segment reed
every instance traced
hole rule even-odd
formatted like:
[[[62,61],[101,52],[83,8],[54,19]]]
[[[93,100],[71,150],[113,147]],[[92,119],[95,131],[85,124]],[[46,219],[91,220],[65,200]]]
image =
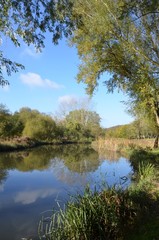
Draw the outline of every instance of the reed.
[[[45,235],[45,239],[53,239],[62,240],[66,239],[87,240],[93,239],[97,240],[104,239],[121,239],[118,237],[122,237],[122,233],[124,225],[131,221],[135,216],[135,209],[133,209],[131,202],[124,193],[118,190],[118,191],[113,188],[108,190],[104,190],[100,193],[91,191],[87,188],[83,196],[79,195],[75,196],[72,201],[68,203],[65,210],[58,209],[60,210],[54,213],[51,219],[50,224],[46,227],[45,225],[45,234],[43,231],[43,223],[41,220],[40,226],[40,230],[41,240]]]
[[[139,172],[137,176],[137,181],[129,188],[125,190],[121,188],[116,189],[115,187],[109,188],[105,188],[100,192],[95,191],[97,190],[92,191],[87,186],[83,195],[77,195],[71,198],[64,209],[59,207],[59,211],[53,213],[51,217],[50,222],[46,225],[44,220],[40,221],[39,230],[40,239],[59,240],[68,240],[72,239],[77,240],[88,240],[92,239],[97,240],[114,239],[124,239],[125,232],[131,227],[131,230],[139,218],[143,210],[147,209],[151,200],[150,193],[150,184],[152,188],[152,184],[154,177],[154,167],[151,165],[140,164],[139,168]]]
[[[153,147],[154,139],[131,139],[113,138],[99,138],[99,139],[93,142],[92,145],[97,151],[101,152],[105,150],[120,152],[124,151],[128,149],[144,148],[147,148],[152,149]]]
[[[156,191],[157,172],[154,165],[150,163],[145,163],[144,161],[140,161],[138,165],[138,169],[136,173],[135,174],[135,181],[130,185],[129,190],[130,194],[141,201],[142,199],[142,202],[146,200],[148,198],[143,198],[143,200],[141,196],[146,194],[147,195],[152,195],[152,193],[154,193],[153,196],[154,198],[156,194],[157,196],[157,191],[154,192],[154,188]]]

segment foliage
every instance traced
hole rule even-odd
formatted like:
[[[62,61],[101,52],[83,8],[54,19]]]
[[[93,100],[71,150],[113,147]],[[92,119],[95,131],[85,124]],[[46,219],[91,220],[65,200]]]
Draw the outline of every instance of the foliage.
[[[58,142],[74,141],[77,142],[90,142],[94,139],[99,135],[101,131],[100,124],[100,117],[96,112],[84,110],[84,109],[79,110],[75,110],[69,113],[63,121],[55,121],[51,116],[41,113],[37,110],[26,107],[21,108],[19,111],[12,114],[10,112],[5,105],[1,104],[0,107],[0,137],[3,139],[7,137],[12,138],[19,136],[28,137],[37,141]]]
[[[96,137],[99,135],[100,135],[101,130],[100,125],[100,118],[98,114],[96,112],[90,111],[83,109],[77,109],[79,110],[70,111],[68,115],[66,115],[65,121],[66,125],[66,129],[67,133],[70,137],[72,136],[75,138],[79,139],[83,138],[87,139]]]
[[[2,0],[0,3],[1,12],[0,13],[0,42],[2,42],[3,37],[8,37],[17,48],[21,45],[22,41],[29,45],[33,44],[39,52],[44,46],[45,32],[48,31],[52,33],[52,40],[56,45],[58,41],[63,35],[67,37],[71,32],[70,28],[72,28],[74,24],[67,19],[63,20],[62,14],[68,13],[71,14],[71,9],[72,5],[71,1],[63,0],[58,1],[54,0],[46,0],[48,1],[41,0],[37,1],[31,0],[8,0],[6,1]],[[20,64],[13,61],[5,56],[5,52],[0,51],[0,85],[10,84],[3,76],[3,68],[5,68],[8,75],[11,75],[12,72],[16,72],[20,69],[24,69],[24,66]]]
[[[125,125],[116,126],[109,128],[105,129],[105,137],[108,138],[134,138],[136,137],[135,134],[133,127],[129,124],[127,124]]]
[[[23,131],[23,135],[38,140],[53,140],[56,136],[56,125],[54,121],[51,117],[40,114],[36,115],[38,116],[28,119],[25,125],[25,127]]]
[[[73,32],[71,39],[71,43],[77,47],[79,56],[81,60],[81,64],[79,67],[79,73],[77,77],[79,82],[84,82],[87,86],[87,93],[92,94],[99,84],[99,80],[103,73],[109,73],[108,77],[104,81],[108,92],[112,92],[116,88],[127,93],[134,105],[141,104],[143,109],[151,115],[153,119],[155,119],[156,126],[159,126],[158,83],[158,66],[158,24],[159,16],[158,12],[159,4],[154,1],[150,5],[150,1],[135,1],[135,4],[130,1],[122,0],[115,1],[107,0],[94,0],[88,1],[81,0],[77,1],[69,1],[73,3],[70,15],[67,11],[62,14],[64,19],[69,19],[69,21],[75,24],[75,29],[70,28]],[[66,5],[64,2],[63,6],[66,11]]]
[[[159,15],[155,11],[138,19],[138,14],[142,15],[144,9],[138,4],[132,14],[125,15],[123,19],[121,16],[123,6],[126,1],[99,1],[101,2],[93,0],[88,2],[82,1],[77,1],[74,7],[74,11],[81,16],[83,25],[79,26],[75,32],[72,41],[78,49],[79,55],[81,57],[82,63],[80,67],[80,71],[77,79],[86,83],[88,88],[88,92],[92,93],[98,84],[98,80],[105,71],[110,73],[110,78],[105,81],[108,91],[113,91],[115,87],[127,92],[132,100],[139,102],[142,102],[147,110],[151,109],[154,114],[157,114],[158,92],[158,55],[157,51],[158,27],[158,19]],[[156,4],[156,9],[158,8],[158,4]]]
[[[48,239],[86,239],[84,240],[93,239],[119,239],[122,235],[122,231],[127,221],[127,225],[133,222],[135,216],[135,212],[137,210],[133,208],[131,201],[123,192],[114,189],[104,190],[99,194],[97,191],[93,192],[87,187],[83,196],[81,195],[74,196],[67,204],[64,210],[60,209],[51,216],[51,222],[48,227],[44,226],[42,221],[40,230],[44,230],[41,228],[44,227],[47,231],[43,233],[47,240]]]
[[[28,120],[31,119],[32,119],[40,115],[40,112],[37,110],[31,109],[27,107],[24,107],[20,109],[19,112],[15,113],[19,116],[19,119],[23,122],[24,126]]]
[[[1,138],[8,137],[12,137],[16,135],[18,136],[21,135],[23,129],[23,125],[19,118],[17,114],[12,115],[5,105],[1,104],[0,107],[0,136]]]
[[[149,163],[148,164],[142,163],[138,166],[139,171],[136,172],[136,181],[127,189],[106,188],[102,189],[101,192],[91,191],[87,186],[83,195],[79,194],[71,198],[63,210],[59,204],[59,211],[54,211],[49,221],[45,221],[45,217],[40,223],[39,228],[39,233],[41,238],[50,239],[86,239],[84,240],[93,239],[137,239],[135,238],[130,238],[137,226],[143,225],[143,219],[144,221],[144,225],[151,221],[150,214],[153,216],[153,221],[156,225],[157,218],[157,214],[154,215],[156,207],[154,206],[158,206],[158,195],[152,191],[155,185],[156,171],[153,165]],[[157,237],[156,233],[152,236]]]
[[[58,212],[54,212],[51,218],[50,222],[45,225],[45,221],[41,221],[39,231],[40,234],[47,239],[99,239],[124,239],[125,234],[131,225],[131,229],[135,226],[135,222],[140,220],[140,215],[144,214],[146,206],[147,208],[152,201],[152,200],[149,194],[150,190],[151,192],[150,183],[152,187],[152,181],[154,178],[154,170],[152,166],[149,165],[145,166],[139,166],[142,173],[142,177],[135,186],[136,187],[131,187],[127,190],[118,190],[114,188],[107,189],[103,189],[100,193],[96,191],[92,192],[87,186],[83,195],[77,195],[71,198],[67,204],[64,210],[60,208]]]
[[[156,129],[155,122],[151,120],[153,119],[149,119],[144,116],[140,116],[140,118],[136,118],[132,123],[123,125],[116,126],[108,128],[105,129],[105,137],[108,138],[119,138],[136,139],[149,138],[153,138],[156,136],[156,132],[157,128]]]
[[[158,81],[159,67],[158,60],[159,56],[158,49],[158,41],[159,3],[155,1],[144,0],[140,1],[120,0],[115,1],[107,0],[92,0],[88,1],[82,0],[58,0],[39,1],[27,0],[22,1],[12,0],[10,1],[3,1],[0,3],[1,11],[1,16],[0,27],[1,37],[6,36],[13,42],[15,46],[20,46],[21,40],[29,45],[34,44],[37,49],[41,50],[44,46],[45,32],[50,31],[53,36],[53,41],[56,45],[60,39],[64,36],[69,38],[71,43],[77,47],[81,63],[79,67],[78,81],[84,82],[87,86],[88,93],[92,94],[99,84],[99,80],[103,73],[109,73],[108,78],[103,80],[108,92],[112,92],[116,88],[127,93],[135,106],[139,106],[147,112],[155,122],[158,135],[159,121],[159,86]],[[9,75],[12,71],[16,71],[23,66],[6,58],[1,50],[0,55],[0,84],[3,85],[6,83],[3,77],[2,68],[5,67]]]
[[[77,122],[84,126],[92,125],[97,126],[99,126],[100,121],[100,117],[99,116],[96,112],[90,111],[88,111],[84,109],[80,109],[78,110],[70,111],[68,115],[66,117],[66,121],[70,121]]]
[[[138,163],[138,169],[139,170],[135,171],[136,177],[135,175],[136,180],[130,187],[130,192],[131,190],[134,197],[137,194],[135,193],[147,191],[148,192],[152,190],[154,186],[154,181],[156,177],[155,168],[153,164],[151,163],[146,163],[143,161],[142,161]]]

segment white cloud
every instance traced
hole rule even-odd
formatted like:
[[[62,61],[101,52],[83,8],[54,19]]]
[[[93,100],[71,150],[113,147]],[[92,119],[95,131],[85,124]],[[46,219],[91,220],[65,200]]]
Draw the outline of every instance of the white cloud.
[[[55,82],[48,79],[42,79],[42,77],[38,74],[29,72],[26,74],[20,74],[20,80],[25,84],[31,87],[45,87],[55,89],[63,88],[65,86],[61,85],[60,85]]]
[[[72,105],[77,104],[78,100],[77,96],[71,95],[65,95],[58,98],[58,103],[61,104],[68,104],[68,105],[72,104],[74,104]]]
[[[21,54],[23,55],[21,56],[26,55],[36,58],[39,57],[42,53],[40,51],[36,50],[36,48],[32,46],[28,47],[25,47],[25,48]]]
[[[14,200],[16,203],[20,203],[24,204],[24,205],[33,203],[37,201],[37,199],[41,198],[45,198],[50,196],[54,194],[57,190],[50,188],[52,189],[41,189],[33,191],[34,190],[30,191],[24,191],[20,192],[15,196]]]
[[[62,96],[58,98],[58,102],[61,108],[61,106],[62,106],[66,108],[66,105],[69,109],[70,107],[73,108],[68,110],[80,109],[83,108],[83,109],[87,109],[87,110],[91,108],[93,108],[93,106],[90,98],[88,97],[80,97],[73,95],[66,95]]]
[[[0,39],[0,45],[4,44],[3,43],[3,39],[1,37]]]
[[[0,192],[3,192],[4,190],[4,184],[0,184]]]

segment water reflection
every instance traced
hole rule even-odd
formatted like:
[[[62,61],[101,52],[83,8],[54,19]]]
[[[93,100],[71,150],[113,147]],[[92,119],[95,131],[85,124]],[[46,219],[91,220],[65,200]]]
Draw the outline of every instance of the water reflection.
[[[41,218],[40,213],[53,208],[57,208],[56,199],[60,200],[63,205],[68,198],[68,193],[74,193],[79,190],[82,191],[88,182],[89,182],[92,189],[95,184],[99,184],[104,181],[110,185],[115,184],[120,184],[123,176],[128,176],[131,172],[131,168],[128,160],[118,155],[114,155],[110,152],[104,155],[99,154],[88,145],[67,145],[63,146],[47,146],[21,152],[3,153],[0,154],[0,229],[0,235],[3,240],[18,240],[25,237],[28,238],[36,239],[37,231],[37,224],[40,218]],[[128,180],[126,184],[130,184]]]
[[[114,162],[118,162],[120,160],[121,154],[120,152],[113,151],[109,151],[105,149],[101,149],[99,153],[99,158],[100,160],[104,160],[107,159],[109,161]],[[124,155],[126,158],[128,157]]]
[[[73,146],[75,145],[71,145],[68,147],[69,146],[59,149],[60,156],[59,154],[60,159],[62,159],[65,165],[71,171],[79,173],[88,172],[93,171],[98,168],[99,162],[99,160],[98,153],[94,150],[88,146],[79,145]]]
[[[6,170],[0,169],[0,185],[4,183],[3,182],[7,177],[8,174]]]
[[[49,166],[50,159],[57,158],[64,159],[66,165],[70,165],[70,163],[78,163],[89,159],[98,162],[98,155],[96,151],[90,148],[90,146],[76,145],[78,146],[70,145],[66,145],[64,146],[58,146],[54,147],[48,146],[38,148],[30,150],[30,151],[17,152],[7,153],[1,153],[0,156],[0,169],[2,170],[6,170],[17,169],[21,171],[42,170],[47,169]],[[77,168],[76,171],[82,171]]]
[[[47,188],[49,189],[44,189],[32,190],[22,191],[17,193],[14,199],[15,203],[20,203],[25,205],[26,204],[30,204],[35,202],[39,199],[37,198],[46,198],[52,195],[56,192],[58,191],[55,189]]]

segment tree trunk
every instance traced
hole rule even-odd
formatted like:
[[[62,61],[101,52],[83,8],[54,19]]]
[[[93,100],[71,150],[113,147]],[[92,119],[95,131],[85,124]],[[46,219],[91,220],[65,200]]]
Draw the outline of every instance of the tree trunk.
[[[153,148],[158,148],[159,134],[159,103],[158,101],[155,105],[155,111],[154,111],[156,119],[157,127],[157,135],[156,135]]]
[[[153,148],[156,148],[154,149],[158,148],[158,144],[159,136],[158,134],[155,138],[155,139],[154,143]]]

